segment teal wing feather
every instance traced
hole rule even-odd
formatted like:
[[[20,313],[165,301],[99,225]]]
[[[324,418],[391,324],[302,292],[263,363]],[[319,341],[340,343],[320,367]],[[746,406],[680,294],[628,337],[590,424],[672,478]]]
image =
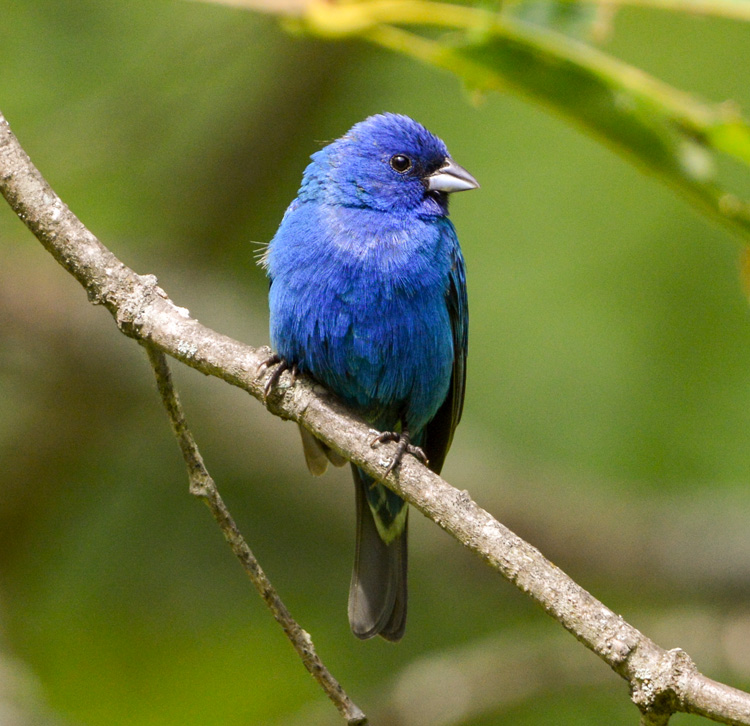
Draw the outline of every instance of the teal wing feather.
[[[439,474],[452,441],[454,432],[461,418],[464,402],[468,340],[468,308],[464,262],[460,250],[456,249],[453,265],[451,269],[446,299],[451,324],[454,352],[451,380],[447,397],[425,429],[421,445],[429,460],[429,468]]]

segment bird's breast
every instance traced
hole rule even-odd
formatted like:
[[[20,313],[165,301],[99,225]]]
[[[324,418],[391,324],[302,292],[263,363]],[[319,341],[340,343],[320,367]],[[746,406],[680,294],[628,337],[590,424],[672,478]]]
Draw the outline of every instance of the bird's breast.
[[[313,244],[288,260],[287,268],[274,273],[271,294],[273,346],[283,355],[299,365],[380,426],[392,426],[405,415],[411,428],[421,428],[435,413],[447,394],[453,359],[452,334],[445,301],[451,258],[449,245],[438,227],[415,220],[391,219],[382,214],[364,215],[338,210],[321,218]]]

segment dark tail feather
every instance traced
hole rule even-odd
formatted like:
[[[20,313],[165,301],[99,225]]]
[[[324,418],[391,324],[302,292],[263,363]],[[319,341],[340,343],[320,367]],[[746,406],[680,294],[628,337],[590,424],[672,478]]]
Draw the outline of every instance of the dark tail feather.
[[[407,540],[408,520],[403,530],[391,543],[386,544],[379,535],[372,512],[367,502],[365,487],[369,486],[363,475],[356,467],[352,466],[355,483],[357,522],[355,560],[350,589],[348,613],[351,628],[355,635],[363,640],[379,634],[387,640],[396,641],[401,639],[405,630],[407,606]]]

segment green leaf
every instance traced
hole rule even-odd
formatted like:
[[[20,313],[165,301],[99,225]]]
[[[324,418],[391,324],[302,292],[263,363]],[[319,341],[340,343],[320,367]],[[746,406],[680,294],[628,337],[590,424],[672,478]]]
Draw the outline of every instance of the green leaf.
[[[406,23],[463,26],[468,32],[435,40],[388,25],[364,26],[361,16],[359,31],[372,41],[456,74],[473,90],[482,92],[510,90],[541,104],[591,134],[646,171],[656,175],[686,197],[694,205],[746,240],[750,240],[750,205],[721,186],[717,178],[718,154],[722,152],[734,158],[750,173],[750,126],[732,105],[704,103],[591,46],[559,33],[506,16],[454,5],[413,1],[384,3],[371,2],[354,5],[361,11],[378,8],[373,18]]]
[[[596,9],[596,0],[506,0],[499,13],[469,5],[418,0],[361,0],[337,4],[326,0],[296,0],[298,29],[329,38],[358,36],[450,72],[462,79],[470,89],[481,92],[510,90],[541,104],[584,130],[685,196],[697,208],[716,219],[745,240],[750,242],[750,205],[720,184],[717,175],[719,153],[733,157],[750,176],[750,128],[737,109],[728,104],[709,104],[680,91],[638,69],[564,33],[545,27],[569,20],[566,30],[592,19],[586,6]],[[750,0],[606,0],[610,6],[630,5],[750,20]],[[450,33],[436,39],[401,29],[405,25],[449,29]],[[251,7],[265,0],[231,0]],[[534,24],[515,17],[516,13],[535,18]]]
[[[574,38],[587,39],[594,39],[601,34],[603,7],[590,3],[584,3],[568,0],[515,0],[502,4],[503,13],[529,23],[554,30]]]

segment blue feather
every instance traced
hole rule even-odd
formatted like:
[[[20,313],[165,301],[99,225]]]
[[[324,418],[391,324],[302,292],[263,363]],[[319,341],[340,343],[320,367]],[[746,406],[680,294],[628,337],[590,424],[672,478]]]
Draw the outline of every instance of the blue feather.
[[[270,279],[271,343],[279,356],[320,381],[379,430],[408,433],[413,444],[423,447],[434,470],[439,472],[461,415],[464,394],[468,317],[464,264],[455,230],[448,217],[448,192],[478,186],[471,176],[451,160],[443,142],[410,118],[390,113],[367,118],[339,139],[313,155],[300,187],[264,257]],[[395,641],[403,634],[406,612],[406,506],[401,498],[357,469],[353,469],[358,492],[358,545],[348,613],[354,632],[362,638],[378,634]],[[305,451],[312,471],[321,471],[320,463],[309,460],[314,448],[306,439]]]

